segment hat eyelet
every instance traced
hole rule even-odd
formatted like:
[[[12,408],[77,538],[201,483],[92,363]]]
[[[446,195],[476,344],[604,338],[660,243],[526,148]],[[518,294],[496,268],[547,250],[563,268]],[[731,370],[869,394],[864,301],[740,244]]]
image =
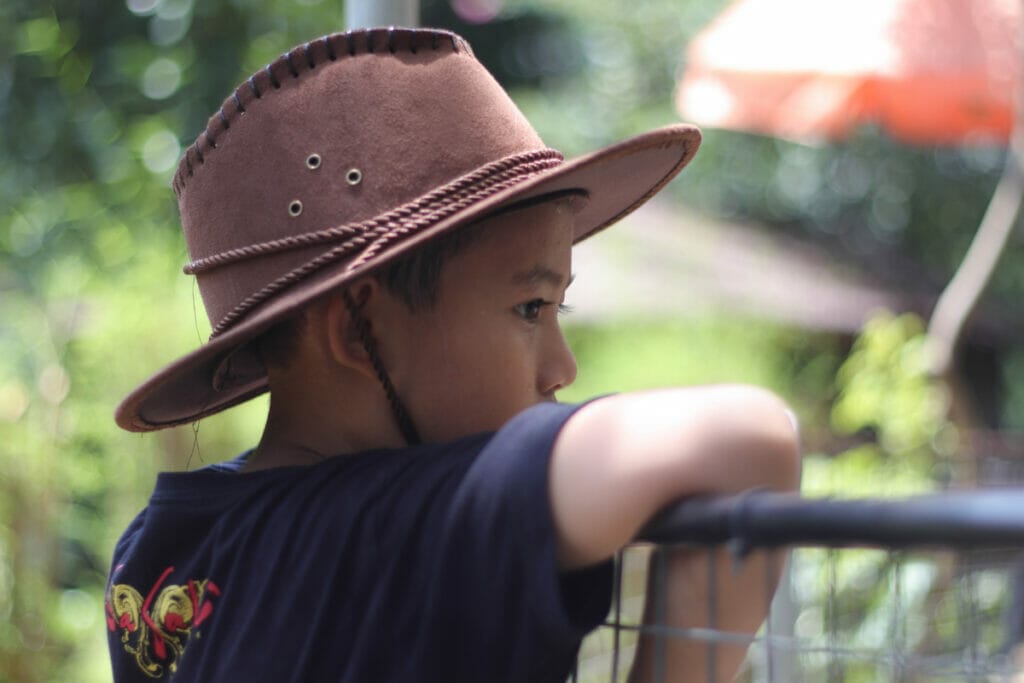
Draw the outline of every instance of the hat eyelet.
[[[299,216],[303,210],[303,205],[301,201],[296,199],[291,202],[288,207],[288,212],[290,216],[295,217]]]
[[[352,186],[355,186],[361,183],[363,176],[362,172],[357,168],[351,168],[346,174],[345,179],[348,184]]]
[[[308,156],[305,163],[307,167],[311,170],[315,170],[321,167],[322,159],[320,155],[316,153],[313,153]]]

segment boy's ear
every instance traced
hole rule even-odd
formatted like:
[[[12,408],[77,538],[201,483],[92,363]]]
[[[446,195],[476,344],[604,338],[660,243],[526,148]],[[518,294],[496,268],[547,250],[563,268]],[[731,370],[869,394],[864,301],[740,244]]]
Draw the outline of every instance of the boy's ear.
[[[356,311],[355,316],[346,300],[345,294],[338,294],[329,300],[326,307],[324,321],[327,349],[331,356],[338,364],[358,371],[376,380],[376,374],[365,343],[365,336],[373,332],[371,311],[381,294],[379,283],[373,278],[366,278],[358,281],[350,287],[347,293]]]

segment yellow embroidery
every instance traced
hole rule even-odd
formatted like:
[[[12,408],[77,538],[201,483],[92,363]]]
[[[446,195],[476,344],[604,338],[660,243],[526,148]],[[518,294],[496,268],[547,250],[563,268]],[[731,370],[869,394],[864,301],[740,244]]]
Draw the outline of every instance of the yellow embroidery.
[[[111,632],[121,629],[121,642],[126,652],[132,655],[141,671],[151,678],[162,678],[166,670],[174,673],[190,637],[199,637],[199,632],[194,630],[212,614],[211,597],[220,596],[220,589],[209,579],[188,581],[186,585],[171,585],[160,587],[173,570],[170,566],[163,573],[145,598],[132,586],[125,584],[112,584],[106,599],[107,625]]]

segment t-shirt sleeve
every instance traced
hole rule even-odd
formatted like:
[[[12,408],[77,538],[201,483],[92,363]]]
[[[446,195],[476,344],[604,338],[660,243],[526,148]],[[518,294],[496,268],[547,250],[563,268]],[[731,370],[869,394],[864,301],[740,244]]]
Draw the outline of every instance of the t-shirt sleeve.
[[[609,608],[612,576],[611,562],[568,573],[560,573],[557,564],[557,541],[548,492],[548,476],[551,451],[560,429],[579,406],[541,403],[513,418],[486,443],[455,491],[439,556],[444,557],[443,582],[455,598],[447,607],[446,628],[476,642],[488,640],[495,644],[489,661],[511,680],[548,680],[541,670],[517,670],[529,665],[526,660],[557,665],[559,660],[571,661],[583,636],[603,620]]]

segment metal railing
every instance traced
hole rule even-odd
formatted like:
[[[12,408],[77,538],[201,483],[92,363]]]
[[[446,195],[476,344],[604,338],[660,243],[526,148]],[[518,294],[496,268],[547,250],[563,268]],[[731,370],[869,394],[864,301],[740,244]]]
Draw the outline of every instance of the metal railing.
[[[682,639],[704,644],[709,664],[699,681],[724,680],[713,665],[715,648],[736,643],[749,646],[746,662],[736,681],[783,683],[817,682],[1024,681],[1024,658],[1018,659],[1024,621],[1024,489],[994,489],[930,494],[896,499],[805,499],[792,495],[754,491],[739,496],[686,500],[666,510],[641,532],[638,540],[662,548],[679,545],[729,549],[727,562],[742,563],[749,553],[759,550],[774,554],[784,568],[764,626],[754,635],[642,622],[641,613],[647,573],[654,572],[655,593],[663,593],[662,563],[644,560],[651,547],[630,548],[617,559],[613,607],[606,625],[584,643],[573,681],[625,681],[638,637],[644,633],[659,640]],[[720,571],[721,553],[708,552],[708,581]],[[717,595],[710,591],[706,610],[715,614]],[[773,586],[779,574],[764,577]]]

